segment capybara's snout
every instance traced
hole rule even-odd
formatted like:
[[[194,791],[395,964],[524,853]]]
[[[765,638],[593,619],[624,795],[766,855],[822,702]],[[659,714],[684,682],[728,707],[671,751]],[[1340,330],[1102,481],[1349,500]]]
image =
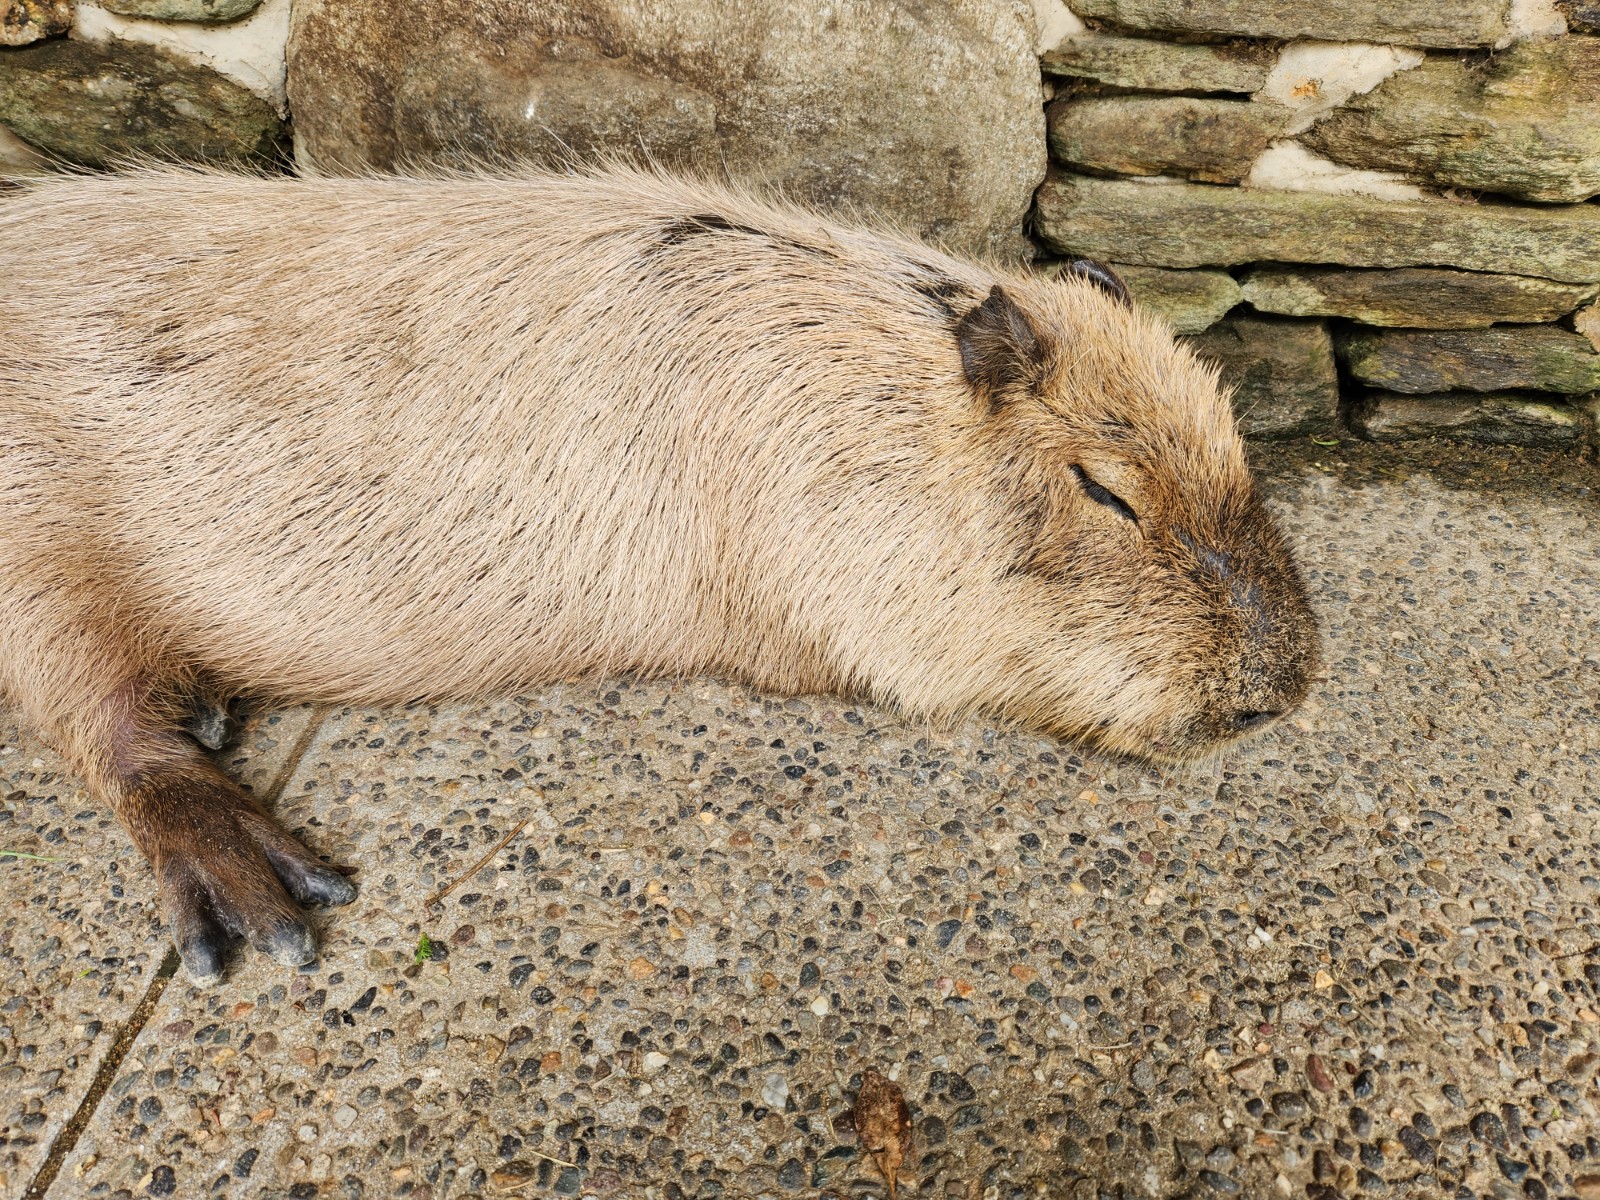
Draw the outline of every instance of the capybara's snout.
[[[1161,659],[1167,672],[1149,748],[1155,757],[1177,759],[1201,757],[1261,731],[1298,708],[1305,699],[1317,661],[1317,629],[1304,584],[1276,525],[1251,493],[1245,526],[1213,535],[1210,546],[1182,537],[1183,550],[1196,561],[1182,562],[1165,601],[1176,614],[1188,609],[1190,620],[1171,623],[1182,631],[1166,647]]]
[[[1197,748],[1227,742],[1255,733],[1299,706],[1305,697],[1316,660],[1316,627],[1301,577],[1271,517],[1259,503],[1248,504],[1248,521],[1233,534],[1233,554],[1208,554],[1204,565],[1216,579],[1209,602],[1215,605],[1214,621],[1222,635],[1217,639],[1218,657],[1211,686],[1198,689],[1206,695],[1204,710],[1196,716],[1190,740]]]
[[[1297,709],[1307,695],[1318,657],[1316,624],[1297,570],[1285,554],[1254,568],[1248,581],[1231,571],[1225,579],[1173,578],[1166,594],[1144,608],[1145,622],[1133,638],[1121,639],[1123,683],[1099,710],[1090,737],[1108,748],[1156,760],[1175,761],[1201,758],[1260,732]],[[1051,722],[1064,730],[1073,724],[1070,719]]]
[[[1285,559],[1270,589],[1255,587],[1236,605],[1243,611],[1242,630],[1232,655],[1219,664],[1211,700],[1196,718],[1188,740],[1198,752],[1254,734],[1298,708],[1306,697],[1317,656],[1316,626],[1297,573]],[[1270,599],[1255,593],[1271,590]]]

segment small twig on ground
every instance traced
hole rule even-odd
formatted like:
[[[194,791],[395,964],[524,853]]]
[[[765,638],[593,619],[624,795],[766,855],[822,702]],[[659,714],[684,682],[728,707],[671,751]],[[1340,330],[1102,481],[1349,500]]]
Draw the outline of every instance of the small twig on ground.
[[[1586,948],[1565,953],[1550,956],[1552,960],[1562,960],[1575,957],[1593,954],[1600,950],[1600,942]]]
[[[528,823],[528,819],[524,819],[514,827],[492,848],[470,868],[442,889],[438,890],[423,903],[424,912],[444,899],[450,892],[492,860]]]
[[[577,1164],[569,1162],[541,1152],[535,1149],[529,1148],[525,1151],[534,1157],[562,1167],[576,1168]]]

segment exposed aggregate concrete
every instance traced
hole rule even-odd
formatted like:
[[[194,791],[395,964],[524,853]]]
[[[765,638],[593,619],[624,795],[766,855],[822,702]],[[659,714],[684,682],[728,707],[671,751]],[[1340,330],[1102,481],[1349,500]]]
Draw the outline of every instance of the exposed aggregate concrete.
[[[1156,770],[980,722],[934,730],[838,697],[771,698],[715,681],[575,680],[512,703],[327,714],[286,785],[277,811],[318,850],[358,869],[361,897],[326,918],[323,960],[297,975],[250,955],[215,989],[171,982],[64,1164],[50,1196],[883,1196],[883,1182],[856,1145],[849,1109],[862,1069],[871,1065],[904,1088],[914,1123],[900,1194],[936,1197],[1573,1197],[1600,1196],[1600,714],[1600,518],[1593,467],[1513,451],[1427,474],[1380,450],[1276,452],[1268,487],[1299,551],[1323,623],[1325,666],[1310,703],[1289,723],[1205,766]],[[101,837],[130,893],[119,928],[83,924],[76,937],[125,956],[112,981],[161,959],[142,870],[113,829],[62,836]],[[423,906],[525,819],[525,828],[434,908]],[[0,1114],[35,1102],[16,1079],[0,1085]],[[84,912],[104,900],[87,878]]]

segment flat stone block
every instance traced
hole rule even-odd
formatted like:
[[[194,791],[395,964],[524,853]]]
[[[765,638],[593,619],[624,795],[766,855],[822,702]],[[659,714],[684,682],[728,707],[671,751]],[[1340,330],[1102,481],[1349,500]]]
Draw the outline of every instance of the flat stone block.
[[[1500,193],[1528,200],[1556,203],[1581,202],[1600,192],[1600,38],[1569,36],[1520,42],[1480,64],[1448,56],[1430,58],[1417,68],[1394,75],[1367,94],[1354,97],[1303,135],[1306,145],[1331,158],[1360,168],[1398,171],[1423,182]]]
[[[1376,441],[1401,441],[1433,436],[1483,443],[1557,447],[1575,447],[1583,436],[1583,423],[1575,406],[1549,403],[1524,394],[1456,392],[1433,395],[1406,395],[1380,391],[1367,396],[1352,412],[1352,424],[1360,434]]]
[[[1468,331],[1356,330],[1341,338],[1340,353],[1352,375],[1375,387],[1406,393],[1437,393],[1457,390],[1484,391],[1519,389],[1574,394],[1600,389],[1600,355],[1586,337],[1551,326],[1507,326]]]
[[[1359,41],[1448,48],[1493,45],[1507,35],[1508,0],[1442,0],[1427,4],[1389,0],[1292,0],[1074,0],[1073,9],[1080,17],[1099,19],[1134,29],[1341,42]]]
[[[142,999],[171,944],[160,926],[152,874],[109,807],[85,792],[65,763],[7,710],[0,710],[0,1027],[0,1195],[20,1196],[43,1164],[52,1144],[77,1110],[122,1025]],[[250,718],[217,759],[233,778],[256,790],[267,789],[282,770],[311,713],[308,708]]]
[[[1151,308],[1171,324],[1175,332],[1181,334],[1199,333],[1213,325],[1240,302],[1242,295],[1238,283],[1226,272],[1202,270],[1181,271],[1113,263],[1113,268],[1124,281],[1137,302]]]
[[[261,0],[99,0],[101,7],[120,14],[149,19],[206,23],[216,23],[235,20],[251,12],[260,5]]]
[[[1278,52],[1270,44],[1247,42],[1225,45],[1179,44],[1159,40],[1098,35],[1085,35],[1067,40],[1041,57],[1042,68],[1047,76],[1089,79],[1118,87],[1154,91],[1213,92],[1251,94],[1264,85]]]
[[[1242,301],[1239,284],[1227,272],[1206,270],[1176,270],[1115,263],[1108,264],[1123,281],[1136,302],[1154,312],[1168,322],[1178,334],[1199,333],[1209,328]],[[1041,269],[1051,274],[1059,273],[1067,262],[1052,262]]]
[[[108,49],[59,38],[6,53],[0,75],[0,122],[31,144],[76,164],[100,167],[121,156],[138,154],[189,161],[256,162],[274,158],[283,150],[284,127],[268,102],[207,68],[147,46],[123,41]]]
[[[1248,436],[1269,438],[1333,432],[1338,426],[1339,386],[1331,337],[1323,323],[1238,315],[1185,340],[1199,354],[1220,363],[1224,383],[1234,388],[1234,405],[1242,431]]]
[[[1222,266],[1261,261],[1333,264],[1364,267],[1447,266],[1483,271],[1516,273],[1584,283],[1600,281],[1600,206],[1588,204],[1551,207],[1380,200],[1365,196],[1102,179],[1053,171],[1037,195],[1036,227],[1040,236],[1055,253],[1166,267]]]
[[[1049,107],[1048,118],[1050,151],[1057,161],[1076,167],[1128,175],[1176,175],[1208,182],[1237,183],[1269,144],[1284,131],[1292,117],[1290,110],[1276,105],[1239,100],[1180,97],[1095,97],[1060,99]]]
[[[1538,323],[1555,321],[1594,297],[1600,288],[1525,276],[1458,271],[1438,268],[1396,268],[1388,270],[1351,270],[1311,267],[1263,267],[1252,270],[1242,281],[1243,297],[1259,311],[1300,316],[1340,316],[1370,325],[1433,329],[1479,328],[1498,323]]]

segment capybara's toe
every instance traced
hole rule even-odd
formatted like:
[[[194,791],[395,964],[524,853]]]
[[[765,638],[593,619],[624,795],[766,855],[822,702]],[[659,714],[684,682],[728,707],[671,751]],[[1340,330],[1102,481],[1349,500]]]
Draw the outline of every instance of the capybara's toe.
[[[340,906],[351,902],[356,897],[356,888],[338,869],[318,861],[304,845],[265,816],[252,812],[241,815],[241,822],[266,856],[282,885],[296,902],[302,905]]]
[[[335,868],[318,862],[296,844],[296,853],[292,855],[280,853],[270,846],[265,849],[279,880],[292,898],[301,905],[339,906],[351,902],[357,894],[353,884]]]
[[[186,863],[168,861],[161,870],[161,905],[185,971],[195,983],[211,983],[221,978],[229,934],[212,913],[209,895]]]
[[[286,919],[278,921],[274,926],[252,941],[255,947],[283,966],[298,967],[314,961],[317,956],[317,945],[315,936],[308,924],[303,920]]]
[[[227,935],[212,922],[208,928],[195,931],[175,942],[182,965],[192,981],[198,984],[207,984],[219,981],[222,976]]]
[[[240,932],[253,948],[285,966],[297,967],[315,960],[317,948],[315,934],[303,911],[287,892],[266,856],[251,845],[248,852],[236,856],[230,876],[214,895],[217,911],[225,922]],[[249,860],[246,869],[239,869],[242,860]]]
[[[355,886],[342,874],[331,868],[319,865],[292,876],[280,868],[278,873],[296,900],[303,904],[314,904],[334,907],[347,904],[354,900],[357,894]]]
[[[232,737],[234,723],[225,704],[197,695],[193,700],[191,710],[182,722],[182,728],[201,745],[212,751],[221,749]]]

